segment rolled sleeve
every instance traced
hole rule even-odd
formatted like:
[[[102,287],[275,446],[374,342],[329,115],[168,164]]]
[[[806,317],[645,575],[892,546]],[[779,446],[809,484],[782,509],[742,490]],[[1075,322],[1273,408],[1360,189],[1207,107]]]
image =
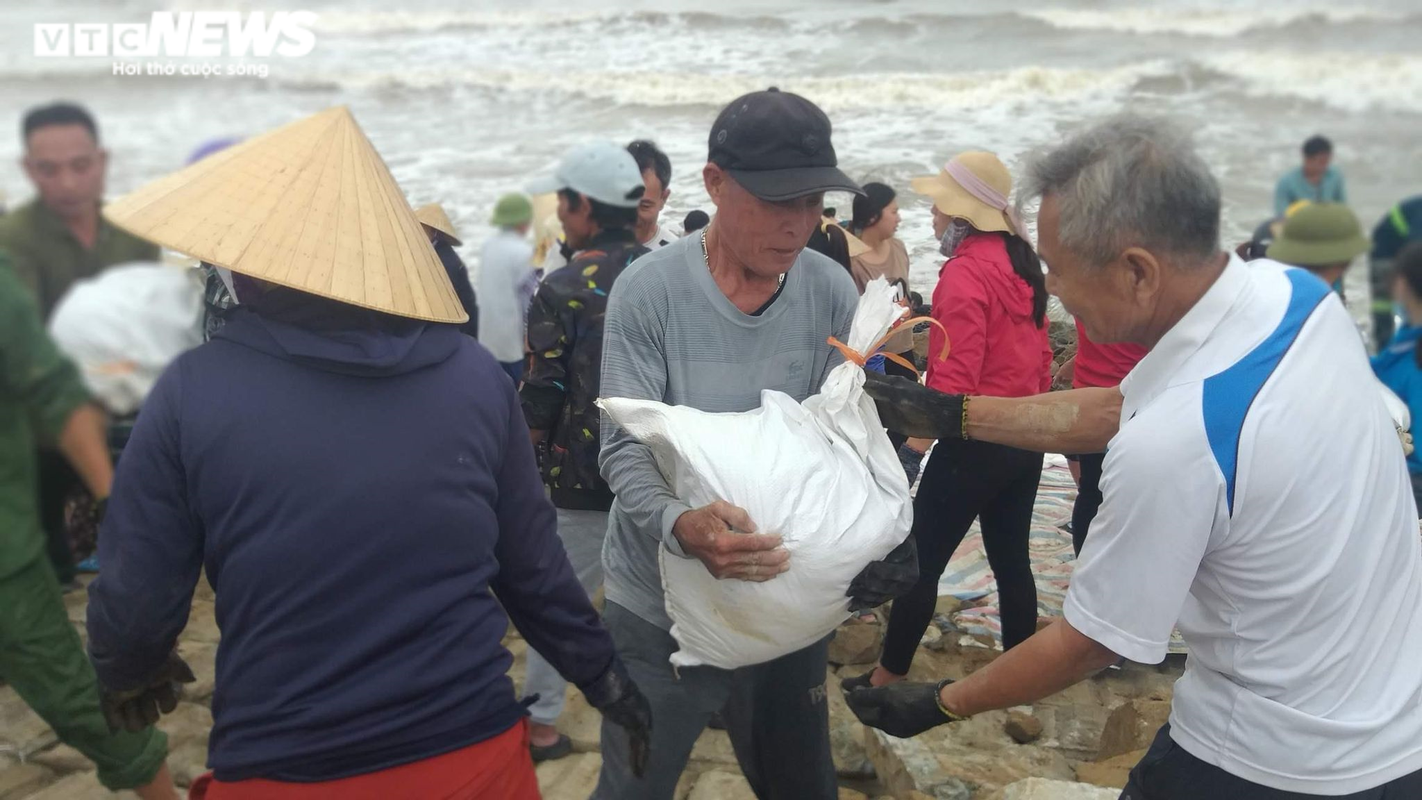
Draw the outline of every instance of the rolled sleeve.
[[[1139,663],[1158,663],[1166,656],[1170,637],[1215,533],[1228,519],[1221,516],[1225,485],[1206,445],[1192,438],[1201,435],[1194,426],[1152,426],[1150,420],[1137,420],[1114,441],[1104,464],[1102,483],[1104,499],[1082,552],[1065,601],[1064,616],[1075,629],[1119,655]]]

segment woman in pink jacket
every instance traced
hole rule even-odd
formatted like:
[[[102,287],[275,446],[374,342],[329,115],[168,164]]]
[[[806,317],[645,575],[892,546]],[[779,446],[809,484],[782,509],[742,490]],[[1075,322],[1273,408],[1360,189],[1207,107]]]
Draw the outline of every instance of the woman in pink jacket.
[[[939,392],[1019,398],[1048,391],[1052,356],[1046,326],[1047,291],[1041,263],[1031,246],[1019,235],[1020,225],[1007,203],[1012,177],[992,153],[970,152],[954,157],[937,177],[915,179],[913,189],[934,199],[934,228],[946,257],[932,301],[932,317],[946,328],[950,350],[946,361],[930,360],[926,384]],[[980,519],[984,543],[999,592],[1004,648],[1011,648],[1036,632],[1036,590],[1029,559],[1028,540],[1043,454],[962,438],[940,440],[929,459],[915,500],[913,532],[919,554],[920,578],[915,588],[895,601],[879,666],[871,673],[845,680],[845,690],[900,681],[907,674],[920,639],[934,613],[940,576],[975,519]],[[941,353],[945,335],[935,327],[930,335],[930,353]],[[921,453],[932,442],[910,439],[905,445]]]

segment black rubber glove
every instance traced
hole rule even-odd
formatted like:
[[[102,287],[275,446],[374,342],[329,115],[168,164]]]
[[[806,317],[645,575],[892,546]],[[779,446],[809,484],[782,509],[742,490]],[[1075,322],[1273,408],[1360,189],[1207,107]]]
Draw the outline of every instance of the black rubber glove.
[[[908,592],[917,582],[919,577],[918,560],[915,540],[910,536],[882,560],[869,563],[853,580],[846,594],[851,599],[850,610],[856,612],[877,607]]]
[[[100,688],[101,708],[111,731],[139,732],[155,724],[162,713],[170,713],[175,709],[182,694],[181,685],[194,682],[196,678],[188,665],[174,651],[168,658],[151,683],[145,688],[116,692]]]
[[[593,683],[583,689],[589,704],[600,711],[606,719],[623,728],[628,735],[631,768],[635,777],[641,778],[645,773],[650,751],[650,736],[653,726],[652,713],[649,702],[629,676],[621,660],[615,656],[606,672]]]
[[[903,682],[881,687],[858,689],[846,695],[845,700],[852,711],[861,722],[898,738],[909,738],[935,727],[955,721],[941,707],[938,696],[942,688],[953,681],[945,680],[937,684]]]
[[[899,446],[897,453],[900,463],[904,470],[910,486],[917,480],[926,454],[916,451],[906,443]]]
[[[905,378],[888,376],[866,371],[864,387],[866,393],[875,400],[881,423],[886,429],[912,438],[937,439],[956,439],[962,437],[964,395],[942,393]]]

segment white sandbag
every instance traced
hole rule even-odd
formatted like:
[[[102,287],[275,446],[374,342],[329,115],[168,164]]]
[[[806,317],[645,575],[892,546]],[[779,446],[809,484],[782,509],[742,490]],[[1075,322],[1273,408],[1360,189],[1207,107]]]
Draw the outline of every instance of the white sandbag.
[[[747,511],[759,532],[780,534],[790,554],[790,570],[764,583],[716,579],[699,560],[680,558],[661,548],[662,583],[678,649],[670,660],[677,666],[710,665],[727,669],[764,662],[803,648],[829,635],[848,615],[847,590],[853,578],[869,563],[884,557],[908,536],[913,518],[906,476],[880,423],[875,404],[863,391],[863,368],[847,362],[832,370],[820,392],[800,404],[782,392],[763,391],[761,407],[744,413],[713,413],[649,401],[607,398],[598,402],[612,420],[653,451],[660,470],[679,499],[695,509],[721,499]],[[848,346],[864,354],[905,311],[894,302],[894,289],[881,278],[869,283],[857,309]]]
[[[137,411],[164,369],[181,353],[202,343],[202,285],[192,270],[151,263],[135,263],[109,268],[97,276],[75,283],[58,304],[49,323],[49,333],[61,350],[75,362],[89,391],[110,413],[125,415]]]

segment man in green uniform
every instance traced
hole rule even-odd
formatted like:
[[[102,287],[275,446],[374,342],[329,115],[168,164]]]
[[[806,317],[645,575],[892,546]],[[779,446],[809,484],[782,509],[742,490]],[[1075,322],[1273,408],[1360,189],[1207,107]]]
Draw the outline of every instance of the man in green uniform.
[[[37,516],[35,447],[42,442],[53,445],[68,459],[97,498],[107,498],[112,478],[102,413],[90,403],[75,367],[63,358],[44,332],[36,305],[6,259],[0,255],[0,675],[55,731],[60,739],[96,762],[100,783],[113,790],[134,789],[142,798],[177,798],[166,764],[167,736],[151,727],[139,733],[111,733],[101,708],[97,680],[78,635],[68,618],[54,571],[44,553],[44,538]]]
[[[94,276],[107,267],[133,261],[157,261],[159,248],[107,223],[100,215],[108,153],[100,147],[97,127],[91,115],[81,107],[63,102],[30,110],[21,125],[26,154],[21,162],[38,195],[0,220],[0,250],[8,252],[16,273],[37,299],[43,321],[47,321],[58,303],[75,281]],[[70,585],[74,576],[73,558],[63,531],[63,507],[69,493],[79,483],[61,456],[49,450],[40,451],[40,521],[49,538],[49,555],[62,583]]]

